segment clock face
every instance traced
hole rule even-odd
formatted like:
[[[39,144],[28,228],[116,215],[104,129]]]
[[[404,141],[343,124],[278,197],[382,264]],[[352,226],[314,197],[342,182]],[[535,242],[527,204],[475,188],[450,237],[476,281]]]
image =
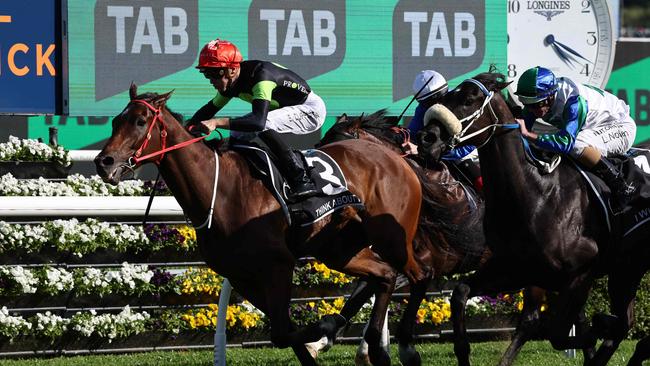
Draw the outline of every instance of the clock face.
[[[577,82],[604,88],[610,74],[615,52],[611,15],[606,0],[508,0],[508,79],[514,81],[510,86],[511,91],[515,91],[518,78],[526,70],[532,67],[541,66],[550,69],[558,77],[567,77]]]

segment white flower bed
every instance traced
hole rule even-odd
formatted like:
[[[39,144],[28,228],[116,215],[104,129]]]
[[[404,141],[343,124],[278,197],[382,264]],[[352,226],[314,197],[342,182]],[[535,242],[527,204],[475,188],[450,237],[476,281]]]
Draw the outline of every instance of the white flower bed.
[[[32,335],[44,336],[52,339],[60,336],[68,330],[72,330],[85,337],[96,335],[102,338],[107,338],[109,342],[116,338],[142,333],[146,328],[146,322],[150,319],[150,315],[145,311],[141,312],[133,312],[128,305],[118,314],[105,314],[97,315],[95,310],[77,313],[71,318],[64,318],[48,311],[44,313],[38,313],[26,320],[21,316],[11,316],[7,308],[3,306],[0,310],[0,335],[12,340],[20,335]]]
[[[11,316],[8,311],[7,307],[3,306],[0,310],[0,334],[12,340],[19,335],[24,334],[32,328],[32,324],[24,319],[22,316]]]
[[[146,290],[151,287],[150,283],[153,273],[146,265],[135,265],[124,262],[118,269],[79,268],[69,271],[64,268],[59,268],[47,266],[40,268],[25,268],[21,266],[0,266],[0,277],[14,284],[15,294],[27,294],[39,291],[50,295],[54,295],[75,289],[80,294],[96,294],[103,295],[116,292],[128,294]],[[0,293],[9,289],[0,289]]]
[[[67,220],[56,220],[35,225],[15,224],[9,224],[0,220],[0,251],[20,249],[29,252],[38,252],[47,245],[52,245],[60,251],[69,251],[78,257],[101,248],[110,248],[117,251],[124,251],[128,248],[143,249],[150,243],[141,225],[136,226],[121,224],[112,225],[95,219],[88,219],[81,223],[75,218]]]
[[[140,180],[127,180],[120,182],[116,187],[103,182],[98,175],[94,175],[88,178],[78,174],[73,174],[68,176],[65,181],[49,181],[43,178],[33,179],[17,179],[9,173],[0,177],[0,196],[140,196],[144,194],[144,182]]]
[[[34,139],[21,139],[14,136],[9,136],[9,141],[5,143],[0,143],[0,161],[49,161],[56,162],[64,166],[68,166],[72,163],[68,152],[61,146],[54,147]]]

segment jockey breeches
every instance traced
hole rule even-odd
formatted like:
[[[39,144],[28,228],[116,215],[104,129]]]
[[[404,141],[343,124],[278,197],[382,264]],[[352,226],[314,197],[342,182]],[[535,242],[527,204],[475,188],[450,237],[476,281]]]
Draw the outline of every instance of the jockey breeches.
[[[571,153],[572,157],[578,157],[583,151],[586,146],[592,146],[598,149],[603,156],[610,156],[618,154],[625,154],[632,146],[634,142],[636,134],[636,124],[629,115],[625,115],[619,120],[584,129],[580,131],[577,135],[575,143]]]

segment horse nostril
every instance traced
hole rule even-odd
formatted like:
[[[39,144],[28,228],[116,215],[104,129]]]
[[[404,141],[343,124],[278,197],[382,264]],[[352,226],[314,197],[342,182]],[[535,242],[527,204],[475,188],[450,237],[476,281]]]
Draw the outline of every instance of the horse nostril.
[[[95,162],[97,165],[106,166],[110,166],[114,164],[114,162],[115,162],[113,157],[106,155],[104,156],[98,156],[95,158]]]
[[[436,142],[437,139],[435,135],[433,134],[425,134],[422,138],[422,140],[426,145],[430,145]]]

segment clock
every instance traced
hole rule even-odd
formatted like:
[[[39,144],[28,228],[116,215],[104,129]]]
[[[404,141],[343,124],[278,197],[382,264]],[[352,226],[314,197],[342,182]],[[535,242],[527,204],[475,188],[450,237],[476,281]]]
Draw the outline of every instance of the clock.
[[[540,66],[550,69],[558,77],[567,77],[576,82],[604,88],[608,80],[614,62],[615,44],[612,16],[606,0],[508,0],[507,28],[508,32],[508,56],[507,77],[514,82],[508,88],[514,93],[519,76],[530,67]]]

